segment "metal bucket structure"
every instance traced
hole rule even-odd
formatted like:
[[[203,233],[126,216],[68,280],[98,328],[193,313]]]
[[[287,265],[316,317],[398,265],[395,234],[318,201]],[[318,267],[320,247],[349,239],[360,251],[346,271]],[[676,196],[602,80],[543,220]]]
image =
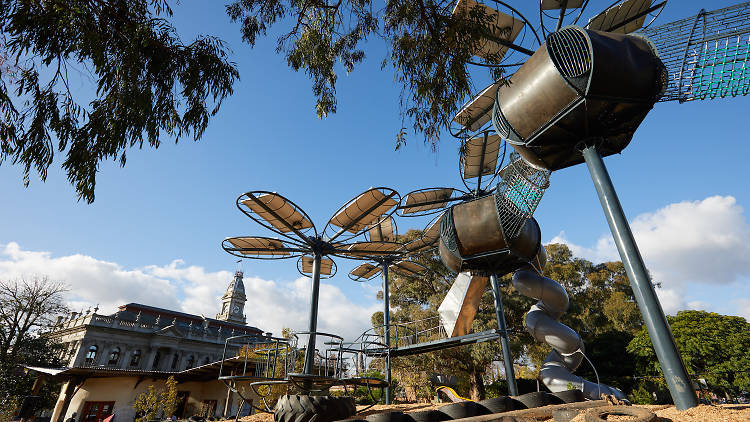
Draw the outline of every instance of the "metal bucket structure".
[[[532,216],[545,190],[548,186],[549,171],[532,168],[516,154],[512,154],[510,163],[501,172],[501,179],[496,188],[494,193],[454,205],[445,212],[441,220],[439,250],[440,257],[446,267],[455,272],[470,271],[488,274],[505,274],[531,262],[539,261],[539,255],[544,253],[541,244],[541,232],[538,224]]]
[[[619,153],[628,145],[635,131],[663,92],[667,83],[667,73],[652,44],[643,36],[619,34],[590,30],[575,26],[568,26],[550,35],[547,40],[512,77],[509,83],[498,88],[492,118],[495,129],[532,165],[553,171],[584,162],[580,149],[583,141],[597,140],[597,148],[603,156]]]

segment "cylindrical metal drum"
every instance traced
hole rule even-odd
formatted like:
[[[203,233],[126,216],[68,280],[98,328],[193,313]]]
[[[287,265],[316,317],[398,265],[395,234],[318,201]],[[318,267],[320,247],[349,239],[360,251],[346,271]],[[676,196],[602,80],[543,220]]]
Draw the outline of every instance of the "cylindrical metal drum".
[[[439,251],[441,259],[445,266],[455,272],[470,270],[499,274],[504,274],[515,270],[524,265],[536,260],[542,246],[539,226],[535,219],[529,217],[518,234],[510,238],[505,234],[501,222],[498,194],[492,194],[470,201],[457,204],[448,209],[442,218]]]
[[[575,26],[568,26],[550,35],[547,40],[510,79],[509,84],[501,86],[497,91],[492,120],[496,130],[504,138],[529,162],[535,166],[553,171],[583,162],[583,158],[576,146],[583,141],[598,139],[597,149],[604,156],[620,152],[628,145],[635,131],[666,87],[666,70],[649,41],[642,36],[619,34],[590,30]]]

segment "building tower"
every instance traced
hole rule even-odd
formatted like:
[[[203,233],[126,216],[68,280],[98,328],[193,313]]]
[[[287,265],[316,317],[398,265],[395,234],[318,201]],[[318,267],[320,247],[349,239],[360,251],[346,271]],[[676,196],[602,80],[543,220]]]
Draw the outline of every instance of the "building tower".
[[[216,315],[216,319],[243,324],[246,324],[246,319],[244,313],[244,307],[246,300],[245,290],[243,280],[243,271],[236,271],[233,280],[229,285],[225,293],[222,297],[222,308],[221,313]]]

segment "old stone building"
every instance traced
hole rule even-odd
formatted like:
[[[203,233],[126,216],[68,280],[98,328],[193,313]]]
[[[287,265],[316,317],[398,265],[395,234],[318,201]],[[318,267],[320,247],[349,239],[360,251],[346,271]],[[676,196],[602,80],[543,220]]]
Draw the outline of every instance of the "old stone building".
[[[186,417],[196,413],[204,416],[225,416],[241,412],[237,398],[217,377],[226,339],[231,336],[246,335],[271,336],[258,328],[246,325],[244,307],[246,300],[242,271],[237,271],[223,296],[221,311],[214,319],[136,303],[123,304],[113,315],[101,315],[96,312],[72,313],[67,317],[60,317],[47,336],[63,345],[64,368],[27,368],[44,376],[64,381],[55,409],[50,409],[51,422],[61,422],[76,413],[80,422],[98,422],[112,414],[117,415],[117,419],[127,421],[135,417],[134,402],[138,394],[144,391],[148,385],[162,386],[165,379],[172,376],[178,381],[179,399],[178,417]],[[237,350],[228,350],[228,356],[235,356]]]
[[[169,371],[179,371],[220,360],[226,337],[247,334],[263,335],[262,330],[245,324],[244,305],[246,301],[242,272],[237,271],[222,299],[222,312],[216,315],[215,319],[134,303],[122,305],[116,313],[109,315],[99,315],[96,311],[81,313],[72,312],[68,318],[60,317],[48,336],[63,345],[63,359],[69,367],[101,367],[114,369]]]

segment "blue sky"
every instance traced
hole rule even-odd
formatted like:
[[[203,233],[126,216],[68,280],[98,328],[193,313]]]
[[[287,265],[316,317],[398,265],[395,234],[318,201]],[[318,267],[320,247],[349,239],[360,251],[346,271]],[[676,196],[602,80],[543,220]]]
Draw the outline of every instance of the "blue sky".
[[[199,143],[184,139],[177,145],[166,139],[158,150],[129,150],[125,169],[113,162],[102,163],[97,179],[96,201],[90,205],[78,202],[56,158],[45,183],[32,174],[29,188],[23,188],[20,168],[4,163],[0,170],[0,278],[42,273],[71,284],[70,303],[76,308],[98,303],[109,312],[117,304],[135,301],[209,314],[218,312],[218,299],[236,265],[234,258],[221,250],[220,241],[227,236],[269,234],[235,209],[235,198],[248,190],[274,190],[292,199],[310,215],[319,229],[344,202],[372,186],[389,186],[404,195],[414,189],[431,186],[459,186],[456,141],[446,134],[434,153],[410,132],[406,147],[394,152],[396,133],[402,125],[398,111],[398,91],[391,68],[379,69],[387,50],[379,39],[370,41],[367,60],[350,75],[341,72],[337,88],[339,112],[323,120],[316,119],[311,84],[304,73],[294,73],[274,51],[276,37],[262,38],[254,50],[239,40],[239,27],[229,22],[219,2],[188,1],[174,7],[176,24],[185,41],[197,34],[215,34],[229,42],[242,77]],[[661,295],[668,313],[691,306],[750,317],[750,248],[750,230],[745,210],[750,204],[746,170],[750,144],[745,126],[750,104],[748,97],[678,104],[656,104],[623,154],[605,159],[629,220],[636,220],[634,228],[649,269],[665,286]],[[556,172],[536,214],[545,241],[566,241],[579,254],[593,260],[616,259],[603,213],[584,165]],[[294,260],[242,263],[251,291],[259,290],[246,310],[251,325],[305,327],[307,280],[299,279]],[[321,315],[326,329],[353,332],[367,325],[369,313],[380,307],[373,297],[379,283],[353,284],[345,275],[357,263],[338,260],[339,275],[327,282]],[[695,13],[704,1],[672,1],[658,21],[663,23]],[[400,219],[400,232],[423,223]],[[90,93],[90,83],[83,77],[74,89]],[[711,8],[736,3],[713,0]]]

